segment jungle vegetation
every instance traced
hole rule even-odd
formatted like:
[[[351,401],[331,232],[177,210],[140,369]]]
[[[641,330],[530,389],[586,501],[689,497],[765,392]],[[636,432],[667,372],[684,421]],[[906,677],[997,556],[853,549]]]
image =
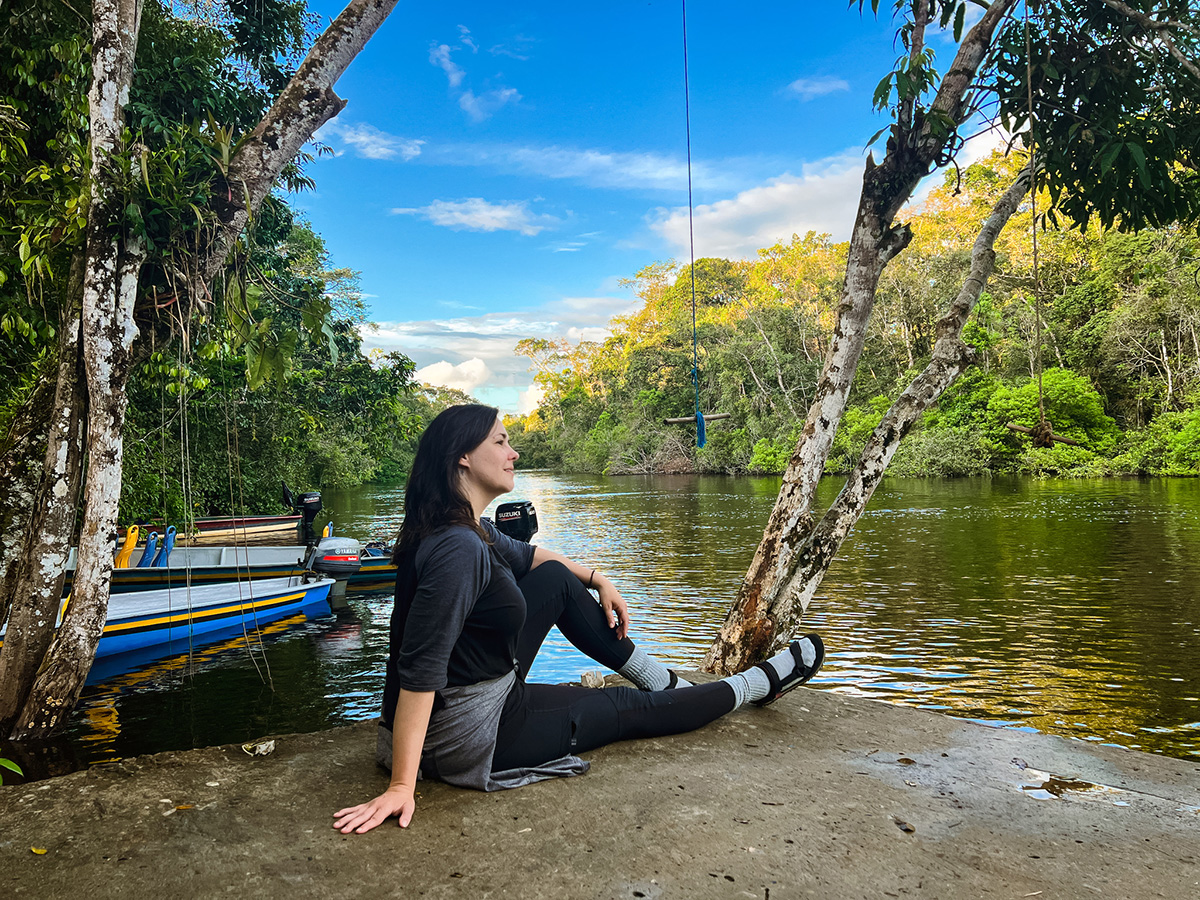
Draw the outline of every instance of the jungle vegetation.
[[[904,440],[888,470],[894,476],[960,476],[1005,473],[1076,476],[1123,474],[1200,475],[1200,238],[1194,228],[1172,225],[1131,233],[1093,221],[1086,229],[1063,227],[1039,213],[1038,245],[1041,292],[1034,291],[1032,209],[1027,201],[1001,234],[995,272],[964,331],[964,340],[977,351],[976,365],[953,385]],[[515,349],[529,358],[543,396],[537,411],[510,424],[524,464],[581,472],[632,473],[666,471],[780,474],[796,445],[830,338],[846,262],[846,244],[812,232],[760,250],[754,260],[698,259],[695,274],[701,409],[731,414],[728,420],[708,423],[706,447],[696,451],[694,426],[664,425],[662,419],[693,414],[691,271],[674,260],[648,265],[630,280],[642,306],[611,323],[612,336],[602,344],[525,340]],[[929,360],[939,315],[967,274],[971,242],[993,204],[1028,156],[997,154],[958,173],[953,171],[910,216],[914,241],[883,273],[862,362],[825,471],[848,472],[893,399]],[[1056,433],[1080,442],[1042,449],[1005,425],[1037,423],[1039,365],[1046,414]],[[1038,207],[1053,208],[1044,191]]]

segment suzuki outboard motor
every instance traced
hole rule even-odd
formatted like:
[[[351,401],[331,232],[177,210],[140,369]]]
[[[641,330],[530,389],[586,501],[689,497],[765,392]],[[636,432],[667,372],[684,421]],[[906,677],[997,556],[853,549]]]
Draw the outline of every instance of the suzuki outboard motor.
[[[514,539],[527,543],[539,530],[535,505],[529,500],[503,503],[496,508],[495,523],[498,530],[502,533]]]
[[[316,543],[319,536],[313,526],[316,519],[323,507],[320,492],[306,492],[294,497],[284,484],[284,502],[289,503],[293,510],[301,514],[302,519],[298,526],[300,540],[308,544]]]

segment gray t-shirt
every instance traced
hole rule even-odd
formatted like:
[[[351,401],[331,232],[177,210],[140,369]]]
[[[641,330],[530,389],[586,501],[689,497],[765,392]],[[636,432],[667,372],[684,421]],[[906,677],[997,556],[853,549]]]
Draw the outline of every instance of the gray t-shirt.
[[[487,518],[480,521],[492,544],[487,544],[476,531],[464,525],[450,526],[422,540],[411,562],[401,560],[391,631],[391,652],[399,687],[412,691],[433,691],[496,679],[514,669],[516,642],[525,618],[525,601],[516,583],[532,565],[534,547],[501,534]]]
[[[400,561],[383,716],[380,721],[377,760],[391,769],[391,720],[400,688],[415,692],[436,691],[439,695],[428,728],[422,754],[422,774],[457,785],[489,791],[515,787],[549,778],[583,774],[589,764],[572,755],[535,767],[494,773],[491,769],[497,731],[506,698],[516,681],[516,641],[525,618],[525,600],[516,582],[532,565],[534,547],[499,533],[488,518],[480,522],[492,543],[488,545],[473,528],[453,525],[424,539],[412,559]]]

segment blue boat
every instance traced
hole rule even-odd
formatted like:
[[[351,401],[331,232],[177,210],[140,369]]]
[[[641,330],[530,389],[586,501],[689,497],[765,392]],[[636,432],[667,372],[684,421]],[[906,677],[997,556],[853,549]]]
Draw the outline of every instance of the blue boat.
[[[199,646],[244,629],[249,632],[264,624],[298,612],[312,613],[315,607],[328,611],[328,598],[333,578],[294,577],[255,579],[237,582],[111,594],[108,613],[96,654],[98,658],[156,647],[188,647]]]

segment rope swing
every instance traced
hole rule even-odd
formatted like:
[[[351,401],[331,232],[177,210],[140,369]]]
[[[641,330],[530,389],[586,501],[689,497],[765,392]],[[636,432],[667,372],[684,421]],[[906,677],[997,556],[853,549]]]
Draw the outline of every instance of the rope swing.
[[[1052,426],[1046,417],[1043,384],[1042,309],[1042,288],[1040,280],[1038,242],[1037,189],[1036,166],[1035,112],[1032,84],[1032,54],[1027,6],[1024,11],[1027,81],[1027,97],[1030,137],[1030,161],[1031,171],[1030,186],[1031,210],[1032,259],[1035,307],[1035,349],[1038,396],[1039,421],[1032,429],[1009,422],[1005,426],[1013,431],[1031,436],[1033,447],[1050,448],[1057,442],[1077,446],[1084,446],[1077,441],[1054,434]]]
[[[730,418],[730,414],[717,413],[706,416],[701,411],[698,361],[697,310],[695,279],[695,258],[693,216],[694,211],[690,130],[690,96],[688,62],[686,16],[686,0],[681,0],[682,17],[685,116],[688,186],[689,238],[690,265],[689,269],[691,298],[693,348],[693,365],[691,373],[694,388],[695,406],[694,416],[663,419],[665,424],[685,424],[694,422],[697,430],[696,444],[698,449],[706,445],[706,421]]]

